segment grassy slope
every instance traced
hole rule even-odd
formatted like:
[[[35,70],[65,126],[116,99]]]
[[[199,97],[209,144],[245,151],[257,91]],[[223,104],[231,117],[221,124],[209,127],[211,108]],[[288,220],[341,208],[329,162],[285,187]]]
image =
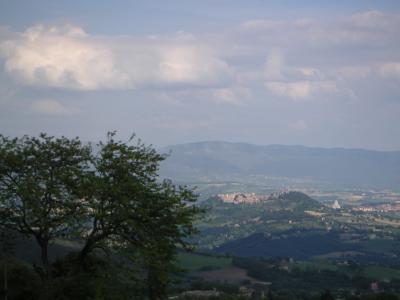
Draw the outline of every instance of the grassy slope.
[[[225,257],[220,257],[204,255],[192,253],[188,253],[180,252],[177,257],[178,265],[182,268],[190,272],[197,271],[201,269],[208,268],[224,268],[232,266],[232,259]]]

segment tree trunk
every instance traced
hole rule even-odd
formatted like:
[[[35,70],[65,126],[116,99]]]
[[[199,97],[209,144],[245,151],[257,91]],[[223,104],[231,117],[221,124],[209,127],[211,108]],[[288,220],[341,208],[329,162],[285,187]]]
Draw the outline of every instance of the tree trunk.
[[[49,263],[48,254],[48,242],[46,239],[41,246],[41,258],[43,267],[45,272],[46,278],[52,277],[51,276],[50,267]]]
[[[49,282],[51,279],[51,270],[49,261],[48,256],[48,240],[46,239],[39,239],[38,242],[41,248],[41,255],[42,267],[41,272],[42,286],[39,300],[50,300],[49,291]]]
[[[4,265],[4,300],[8,300],[8,279],[7,260],[5,260]]]
[[[82,264],[84,263],[84,262],[91,250],[91,245],[92,247],[91,243],[87,242],[80,252],[79,255],[79,259]]]
[[[43,282],[46,282],[51,277],[50,262],[49,264],[48,253],[48,243],[49,243],[48,239],[38,236],[36,236],[36,239],[40,247],[41,251],[41,260],[42,264],[41,268],[37,266],[34,264],[35,269],[39,274]]]
[[[88,238],[87,239],[84,246],[80,252],[79,254],[79,258],[81,263],[85,263],[84,262],[89,254],[96,248],[98,242],[100,242],[105,239],[108,235],[107,233],[101,233],[103,234],[93,235]]]

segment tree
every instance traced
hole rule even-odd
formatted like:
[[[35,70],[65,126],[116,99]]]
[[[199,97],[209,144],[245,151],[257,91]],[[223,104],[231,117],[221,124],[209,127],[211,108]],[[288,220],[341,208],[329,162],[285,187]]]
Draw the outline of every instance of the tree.
[[[193,222],[201,211],[197,206],[193,205],[197,198],[191,190],[185,187],[176,187],[168,180],[158,181],[158,171],[160,162],[165,159],[165,155],[160,155],[152,148],[146,146],[139,141],[134,143],[133,136],[127,143],[115,140],[115,133],[109,133],[107,142],[98,144],[98,153],[94,155],[92,161],[94,170],[89,181],[87,204],[87,223],[91,224],[87,234],[82,236],[85,244],[80,253],[80,260],[84,263],[85,258],[96,248],[107,249],[111,246],[121,252],[127,253],[130,258],[134,258],[136,265],[140,262],[147,276],[148,295],[150,299],[162,299],[166,294],[166,288],[169,282],[169,274],[174,270],[173,265],[178,245],[187,249],[191,248],[186,239],[196,232]]]
[[[186,239],[196,232],[193,222],[201,211],[194,203],[197,198],[191,189],[184,187],[178,187],[166,180],[161,181],[158,176],[159,164],[167,156],[159,154],[152,148],[132,138],[125,142],[115,139],[115,131],[107,135],[107,141],[98,143],[95,151],[88,145],[83,145],[79,139],[56,138],[41,134],[38,138],[25,136],[21,138],[11,139],[0,135],[0,211],[4,225],[25,235],[34,237],[41,249],[43,282],[52,278],[52,273],[48,255],[48,244],[58,238],[74,237],[84,244],[75,257],[75,272],[81,274],[90,268],[92,254],[98,249],[105,250],[120,258],[124,255],[132,260],[130,266],[141,267],[136,277],[147,285],[147,294],[149,299],[165,299],[178,247],[190,250],[191,246]]]
[[[171,276],[168,275],[176,270],[174,263],[176,256],[177,245],[189,250],[193,249],[186,239],[196,232],[193,220],[197,216],[203,211],[193,205],[187,205],[182,199],[191,203],[197,199],[190,190],[181,187],[177,188],[168,181],[164,181],[160,186],[154,198],[148,204],[152,210],[151,214],[152,218],[149,222],[149,227],[147,244],[141,249],[145,267],[147,274],[147,279],[148,295],[150,299],[163,299],[166,297],[167,287],[170,283]]]
[[[85,172],[88,167],[90,148],[82,145],[79,139],[56,138],[42,134],[38,138],[26,136],[12,139],[0,135],[0,200],[1,214],[3,225],[22,234],[34,237],[41,250],[41,259],[42,263],[41,276],[45,280],[51,276],[48,254],[48,244],[55,239],[64,237],[73,231],[81,222],[80,216],[81,206],[79,188],[84,178]]]
[[[92,251],[96,248],[104,248],[104,243],[118,242],[122,243],[128,239],[132,241],[135,239],[143,242],[147,235],[144,231],[145,225],[149,225],[146,221],[150,218],[149,211],[143,211],[150,200],[150,197],[157,186],[156,182],[157,178],[158,164],[164,157],[151,148],[144,145],[139,141],[135,145],[128,144],[133,141],[133,137],[126,143],[114,139],[116,133],[109,133],[106,143],[101,142],[97,145],[99,150],[93,155],[91,160],[93,172],[89,174],[86,189],[87,196],[85,201],[87,222],[90,225],[82,237],[86,243],[79,254],[82,260]],[[133,230],[133,226],[138,228],[133,235],[127,236]]]

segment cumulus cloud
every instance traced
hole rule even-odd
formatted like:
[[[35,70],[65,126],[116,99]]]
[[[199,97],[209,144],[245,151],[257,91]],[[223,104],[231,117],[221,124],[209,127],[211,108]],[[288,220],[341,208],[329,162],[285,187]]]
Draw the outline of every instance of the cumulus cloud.
[[[307,90],[334,91],[332,81],[342,81],[335,86],[344,86],[350,91],[352,82],[347,80],[364,80],[376,85],[379,83],[379,79],[398,78],[395,64],[398,60],[398,50],[400,46],[400,15],[380,12],[381,11],[366,11],[351,15],[321,19],[275,20],[250,20],[241,24],[236,36],[235,44],[243,43],[252,46],[231,48],[240,49],[250,56],[256,57],[260,61],[268,54],[266,69],[264,75],[264,85],[272,88],[267,90],[281,91],[286,90],[289,95],[300,94],[292,90],[303,90],[301,94],[310,96],[314,93],[308,93]],[[240,75],[241,79],[257,79],[257,73],[251,70]],[[330,81],[306,84],[305,81]],[[265,82],[274,81],[270,84]],[[312,86],[309,90],[308,86]]]
[[[222,53],[235,68],[237,84],[249,89],[255,97],[260,96],[260,86],[264,87],[269,93],[297,101],[305,101],[321,99],[335,99],[339,100],[356,97],[363,92],[365,86],[372,87],[377,91],[383,91],[384,81],[390,78],[399,78],[398,61],[398,56],[400,44],[400,15],[373,11],[365,11],[351,15],[318,19],[278,20],[250,20],[242,23],[236,31],[232,31],[222,38],[221,34],[215,32],[212,44],[224,48]],[[235,103],[234,91],[225,87],[213,92],[215,98],[225,99],[225,103]],[[393,90],[397,87],[390,85]]]
[[[91,40],[81,28],[72,26],[54,27],[35,26],[30,28],[13,40],[8,40],[2,44],[3,53],[6,57],[5,70],[24,83],[30,85],[68,88],[84,90],[93,90],[103,88],[116,88],[125,87],[129,81],[128,75],[116,68],[113,53],[106,47]]]
[[[196,43],[193,39],[182,38],[180,33],[176,39],[159,39],[152,37],[139,41],[132,39],[119,40],[115,38],[95,37],[89,35],[81,28],[69,25],[58,27],[48,27],[39,25],[28,28],[25,32],[18,34],[13,38],[1,43],[1,52],[5,59],[5,68],[7,72],[24,84],[39,86],[82,90],[121,89],[137,88],[146,85],[162,85],[179,84],[212,85],[229,80],[233,73],[232,69],[226,62],[219,58],[205,47]]]
[[[36,113],[48,115],[58,115],[56,116],[65,115],[73,115],[78,113],[80,112],[79,108],[66,106],[60,102],[54,100],[44,99],[43,100],[39,100],[35,101],[31,104],[31,110]]]

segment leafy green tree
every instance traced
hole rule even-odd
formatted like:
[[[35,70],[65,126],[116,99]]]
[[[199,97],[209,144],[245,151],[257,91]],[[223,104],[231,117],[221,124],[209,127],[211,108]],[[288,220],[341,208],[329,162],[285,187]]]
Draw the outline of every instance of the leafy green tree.
[[[72,232],[81,221],[80,217],[81,205],[78,189],[84,177],[90,153],[90,148],[82,145],[79,139],[56,138],[41,134],[38,138],[26,136],[12,139],[0,135],[0,196],[1,218],[3,225],[22,234],[34,237],[41,249],[41,259],[42,263],[41,274],[44,279],[51,277],[50,265],[48,255],[48,244],[56,238],[61,238]]]
[[[83,236],[85,244],[80,254],[82,260],[96,248],[105,248],[112,242],[123,242],[128,239],[132,241],[144,241],[147,236],[143,228],[150,217],[143,204],[148,201],[157,178],[158,163],[164,158],[153,149],[145,146],[139,142],[133,145],[119,141],[114,140],[115,133],[109,133],[107,143],[99,142],[98,147],[99,151],[92,156],[92,171],[89,175],[86,188],[87,196],[85,203],[87,220],[90,224]],[[142,230],[135,230],[135,235],[129,235],[134,227]],[[128,141],[132,142],[133,138]]]
[[[145,260],[145,267],[147,271],[148,293],[150,299],[163,299],[166,295],[166,289],[170,282],[171,276],[168,275],[176,270],[174,263],[176,256],[177,244],[191,251],[192,245],[188,244],[186,239],[190,237],[196,230],[193,225],[193,220],[201,211],[195,206],[191,205],[187,205],[181,200],[192,201],[196,199],[191,191],[184,188],[175,188],[170,182],[166,181],[160,185],[159,189],[150,205],[153,211],[151,220],[148,220],[152,223],[149,234],[151,238],[142,250],[140,249]]]
[[[93,156],[93,171],[89,183],[87,204],[87,217],[90,227],[82,237],[85,243],[80,254],[80,258],[83,265],[86,257],[96,248],[108,249],[113,248],[120,252],[127,253],[129,257],[134,259],[134,264],[142,267],[141,275],[145,274],[148,288],[148,295],[150,299],[163,299],[166,295],[166,289],[169,283],[170,273],[174,271],[174,261],[178,245],[189,250],[191,246],[186,239],[196,232],[193,222],[201,211],[197,206],[193,205],[197,198],[191,190],[185,187],[176,187],[169,181],[159,181],[158,175],[159,165],[166,156],[158,154],[153,148],[146,146],[139,141],[134,142],[133,136],[127,143],[115,139],[115,133],[109,133],[107,143],[98,143],[98,153]]]
[[[191,189],[184,187],[177,187],[169,181],[160,181],[158,174],[160,162],[167,157],[158,153],[151,147],[146,146],[132,137],[127,143],[115,139],[115,131],[108,134],[106,143],[100,142],[94,150],[88,145],[83,145],[79,139],[56,138],[41,134],[38,138],[25,136],[21,138],[11,139],[0,135],[0,211],[4,226],[27,236],[33,237],[41,248],[42,268],[38,270],[44,282],[53,281],[46,286],[57,285],[56,292],[63,292],[61,285],[79,282],[76,278],[87,278],[87,286],[99,286],[101,275],[91,280],[90,271],[99,275],[99,271],[93,272],[93,257],[100,253],[95,249],[103,249],[108,253],[111,260],[121,260],[123,255],[130,260],[127,265],[136,270],[136,280],[144,282],[147,295],[139,298],[165,299],[176,254],[178,248],[191,249],[188,239],[195,232],[194,221],[201,211],[194,203],[197,198]],[[66,237],[76,237],[83,245],[77,255],[69,256],[66,262],[51,265],[48,256],[48,246],[53,240]],[[51,298],[54,291],[49,289],[42,298]],[[56,278],[52,278],[53,272]]]

